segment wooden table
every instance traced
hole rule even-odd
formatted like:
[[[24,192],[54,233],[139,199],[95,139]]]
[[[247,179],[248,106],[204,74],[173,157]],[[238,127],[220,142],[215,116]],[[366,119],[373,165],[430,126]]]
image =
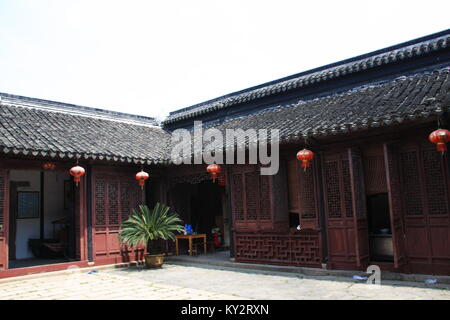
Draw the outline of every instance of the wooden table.
[[[195,235],[177,235],[176,238],[175,242],[176,248],[176,255],[179,255],[179,246],[178,241],[181,239],[185,239],[189,240],[189,255],[192,256],[193,254],[193,239],[201,238],[203,239],[204,247],[204,251],[205,255],[207,253],[207,249],[206,234],[199,234]]]

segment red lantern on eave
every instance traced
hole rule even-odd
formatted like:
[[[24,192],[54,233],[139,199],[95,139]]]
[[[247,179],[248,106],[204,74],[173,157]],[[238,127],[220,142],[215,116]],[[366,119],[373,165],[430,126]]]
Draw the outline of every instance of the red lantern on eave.
[[[142,170],[136,174],[136,180],[140,181],[139,182],[139,187],[140,185],[142,190],[143,188],[146,180],[149,179],[149,174]]]
[[[75,166],[70,169],[70,173],[74,178],[74,180],[76,184],[77,187],[79,182],[80,182],[81,178],[85,173],[85,169],[83,167],[76,165],[78,166]]]
[[[446,144],[450,139],[450,131],[446,129],[440,129],[433,131],[429,136],[429,141],[437,145],[436,146],[437,151],[444,153],[447,149]]]
[[[215,182],[215,180],[217,177],[218,173],[220,173],[221,169],[220,165],[216,164],[209,164],[207,168],[207,172],[211,174],[213,182]]]
[[[42,168],[45,170],[54,170],[56,166],[57,165],[53,162],[45,162],[42,164]]]
[[[303,149],[298,152],[297,155],[296,154],[298,160],[301,161],[301,166],[306,172],[306,170],[310,165],[310,161],[312,161],[314,157],[314,153],[311,151],[307,149]]]

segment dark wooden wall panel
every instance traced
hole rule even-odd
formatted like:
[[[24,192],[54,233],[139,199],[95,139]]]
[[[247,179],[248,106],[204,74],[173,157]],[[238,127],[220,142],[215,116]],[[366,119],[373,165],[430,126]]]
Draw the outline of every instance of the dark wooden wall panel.
[[[102,171],[98,172],[94,171],[93,180],[94,199],[93,204],[93,212],[94,216],[93,223],[94,256],[96,261],[104,262],[105,260],[112,263],[128,261],[133,261],[142,254],[142,250],[133,250],[120,243],[118,237],[121,223],[127,219],[132,212],[138,205],[143,204],[143,190],[141,190],[134,178],[134,174],[113,174]]]

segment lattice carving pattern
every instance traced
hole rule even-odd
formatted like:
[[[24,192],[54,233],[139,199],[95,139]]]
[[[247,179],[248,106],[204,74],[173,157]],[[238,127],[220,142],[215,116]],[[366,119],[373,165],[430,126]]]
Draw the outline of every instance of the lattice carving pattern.
[[[287,172],[288,194],[288,205],[289,209],[294,210],[300,209],[299,208],[299,191],[300,189],[299,184],[299,180],[297,172],[297,164],[298,160],[296,159],[292,159],[287,162]]]
[[[271,176],[260,176],[260,209],[259,216],[258,218],[262,220],[269,220],[272,218],[271,213],[271,191],[270,182]]]
[[[326,180],[325,185],[327,193],[327,198],[328,216],[331,218],[340,218],[342,214],[341,211],[341,199],[339,178],[338,165],[338,161],[329,161],[325,163],[325,176]]]
[[[352,217],[353,215],[352,195],[351,186],[351,181],[349,167],[349,161],[347,160],[341,160],[342,167],[342,171],[343,187],[344,188],[343,193],[344,197],[345,211],[346,217]]]
[[[118,226],[129,217],[133,209],[137,208],[140,203],[139,198],[141,191],[137,186],[137,184],[133,184],[127,181],[129,179],[117,177],[107,178],[95,178],[95,219],[96,227],[107,226]]]
[[[364,186],[362,160],[359,154],[352,154],[353,159],[352,164],[353,162],[354,187],[354,189],[356,201],[355,200],[356,206],[356,213],[358,217],[366,217],[366,208]]]
[[[109,225],[113,224],[114,225],[119,224],[119,220],[118,195],[118,183],[115,181],[110,181],[112,182],[108,184],[108,193],[109,215]]]
[[[429,214],[435,215],[448,214],[447,203],[445,173],[442,169],[442,157],[439,153],[434,150],[424,150],[423,153],[425,177],[425,185],[427,194],[428,206],[428,210]]]
[[[321,261],[320,256],[320,242],[318,234],[292,235],[268,234],[236,234],[236,259],[242,261],[247,261],[259,263],[271,263],[289,265],[319,265]]]
[[[314,170],[310,169],[305,171],[302,169],[300,174],[302,179],[301,178],[302,183],[299,184],[300,192],[300,200],[301,218],[308,219],[315,218],[316,216],[315,198],[314,191],[314,176],[313,171]]]
[[[125,221],[129,217],[131,213],[134,208],[132,204],[136,202],[132,199],[132,195],[130,191],[132,190],[132,189],[129,183],[122,183],[120,186],[121,190],[120,194],[121,194],[120,200],[121,212],[122,213],[121,218],[121,222]]]
[[[233,174],[232,177],[232,182],[233,190],[232,188],[233,197],[233,201],[234,215],[236,220],[244,220],[245,218],[244,213],[243,192],[244,192],[243,187],[242,175],[240,174]]]
[[[247,216],[247,220],[257,220],[258,216],[259,206],[259,200],[258,193],[259,189],[258,178],[258,172],[248,172],[244,174],[245,178],[245,187]]]
[[[401,168],[402,172],[403,184],[402,184],[404,192],[405,210],[407,215],[423,215],[422,199],[422,195],[420,185],[420,179],[418,169],[417,151],[409,151],[407,152],[401,153],[400,157],[401,159]]]
[[[95,181],[95,220],[96,226],[102,226],[106,225],[105,205],[106,197],[106,182],[105,180],[101,178],[97,178]]]

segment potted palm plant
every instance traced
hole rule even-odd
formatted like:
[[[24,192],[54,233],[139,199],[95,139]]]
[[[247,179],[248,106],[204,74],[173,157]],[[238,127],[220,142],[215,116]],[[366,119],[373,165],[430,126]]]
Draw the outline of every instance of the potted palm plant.
[[[151,211],[146,205],[140,205],[138,209],[133,209],[133,213],[127,220],[123,222],[119,236],[121,242],[133,248],[144,247],[144,258],[147,267],[161,267],[164,261],[164,254],[155,254],[153,249],[150,250],[150,254],[147,254],[147,250],[154,240],[162,239],[166,240],[168,239],[175,240],[175,236],[174,232],[183,232],[184,228],[180,225],[181,221],[179,217],[176,213],[170,213],[170,208],[163,204],[157,203]]]

